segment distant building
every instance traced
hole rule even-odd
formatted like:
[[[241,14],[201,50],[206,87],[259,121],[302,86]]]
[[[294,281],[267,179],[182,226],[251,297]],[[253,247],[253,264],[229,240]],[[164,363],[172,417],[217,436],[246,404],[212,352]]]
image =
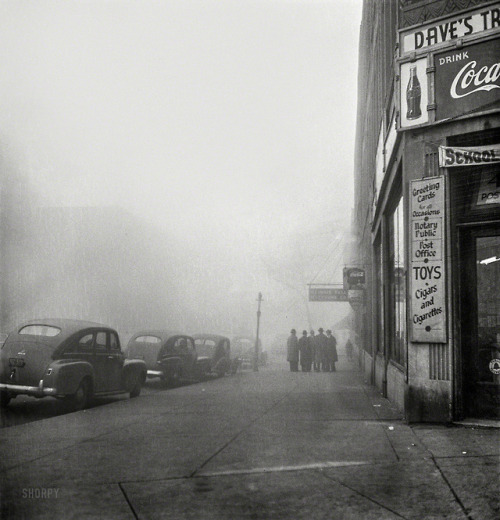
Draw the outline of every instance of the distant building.
[[[500,3],[481,0],[364,0],[360,35],[357,128],[355,156],[355,199],[351,264],[365,269],[364,304],[358,305],[354,319],[361,364],[372,383],[405,412],[407,420],[444,422],[467,418],[497,418],[500,411],[500,152]]]

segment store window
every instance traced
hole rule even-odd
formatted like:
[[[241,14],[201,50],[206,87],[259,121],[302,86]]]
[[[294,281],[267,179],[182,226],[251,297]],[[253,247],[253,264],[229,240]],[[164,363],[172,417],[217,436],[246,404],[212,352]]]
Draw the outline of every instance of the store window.
[[[394,211],[390,216],[388,220],[388,237],[389,241],[388,256],[388,269],[390,308],[389,356],[392,360],[403,366],[405,365],[406,351],[406,274],[404,240],[404,223],[403,198],[401,197]]]
[[[375,332],[376,336],[376,349],[378,353],[383,353],[384,349],[384,314],[383,271],[382,249],[381,245],[380,234],[375,241],[374,251],[375,271],[375,282],[374,287],[375,291],[374,298],[375,305],[374,309],[376,322]]]

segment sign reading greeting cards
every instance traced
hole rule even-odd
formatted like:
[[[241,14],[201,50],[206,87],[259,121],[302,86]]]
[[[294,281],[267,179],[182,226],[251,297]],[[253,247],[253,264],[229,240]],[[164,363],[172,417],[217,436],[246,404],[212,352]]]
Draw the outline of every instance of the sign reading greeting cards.
[[[411,295],[411,340],[415,342],[436,343],[443,343],[447,342],[446,323],[444,236],[445,214],[444,177],[440,176],[410,182],[410,229],[411,251],[410,279]]]

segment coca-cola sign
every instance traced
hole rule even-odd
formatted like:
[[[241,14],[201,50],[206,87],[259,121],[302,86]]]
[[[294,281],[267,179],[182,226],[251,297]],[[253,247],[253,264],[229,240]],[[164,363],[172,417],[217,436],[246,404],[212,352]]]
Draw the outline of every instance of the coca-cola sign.
[[[434,60],[436,71],[435,91],[436,95],[436,119],[440,120],[488,109],[497,108],[500,101],[500,64],[498,52],[499,40],[492,40],[457,50],[436,54]]]

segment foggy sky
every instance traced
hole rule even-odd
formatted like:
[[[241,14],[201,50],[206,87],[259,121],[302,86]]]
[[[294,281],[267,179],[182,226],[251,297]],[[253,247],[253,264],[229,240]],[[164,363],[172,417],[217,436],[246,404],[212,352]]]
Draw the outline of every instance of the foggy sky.
[[[284,248],[293,248],[297,240],[306,240],[308,231],[325,228],[325,249],[330,248],[334,232],[349,225],[353,188],[353,163],[358,33],[361,14],[361,0],[308,1],[278,0],[252,1],[196,0],[158,1],[49,1],[27,2],[17,0],[0,2],[0,141],[4,153],[38,190],[46,206],[118,205],[200,248],[216,245],[232,250],[245,249],[251,257],[264,257],[279,244]],[[323,261],[317,258],[312,270]]]

